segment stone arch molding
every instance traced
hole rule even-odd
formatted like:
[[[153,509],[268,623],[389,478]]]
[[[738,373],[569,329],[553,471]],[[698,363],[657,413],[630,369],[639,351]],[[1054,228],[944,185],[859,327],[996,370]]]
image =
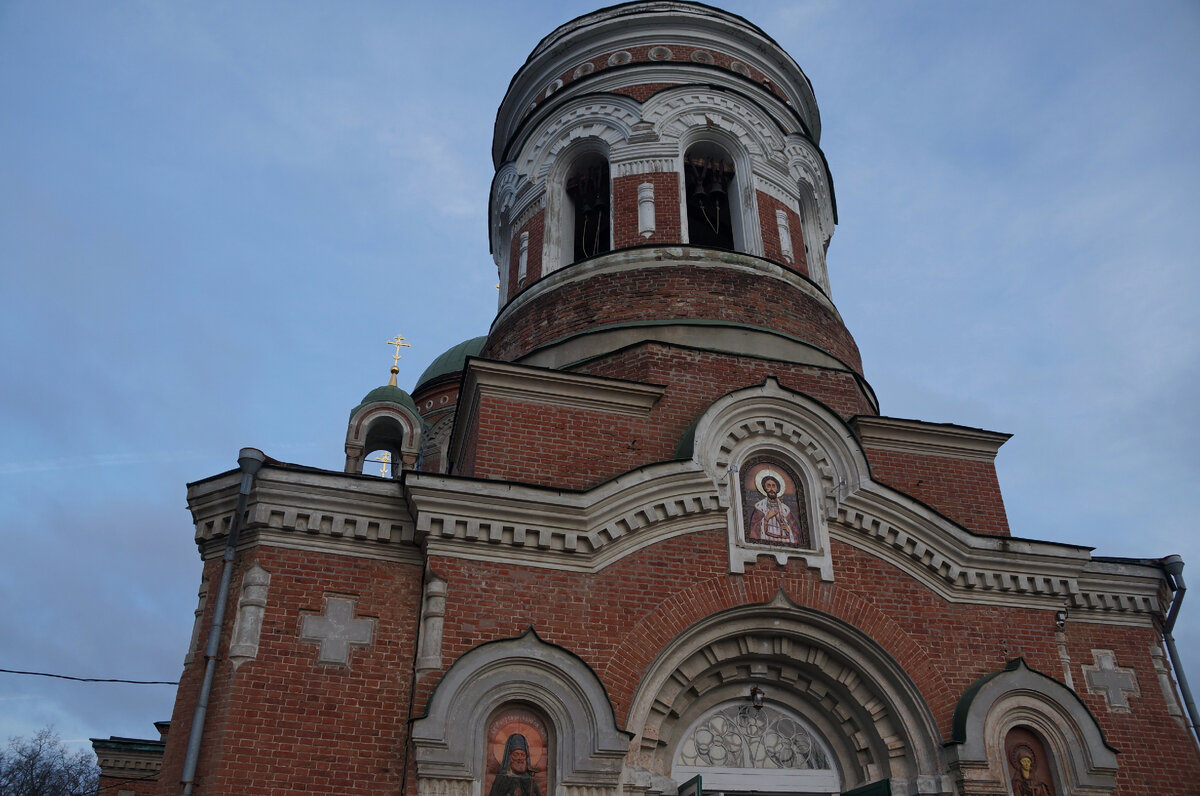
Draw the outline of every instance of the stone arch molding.
[[[746,562],[753,563],[759,555],[770,554],[782,565],[789,559],[801,559],[806,566],[818,570],[823,580],[834,580],[829,541],[829,523],[837,519],[840,502],[869,483],[869,467],[850,429],[827,407],[801,394],[783,388],[773,377],[758,387],[735,391],[714,402],[697,422],[692,457],[712,479],[719,493],[728,497],[731,509],[727,514],[730,570],[743,573]],[[754,545],[745,542],[741,513],[731,508],[741,505],[735,494],[739,487],[737,468],[751,456],[763,453],[776,456],[794,465],[806,491],[813,549],[805,550]]]
[[[432,696],[425,716],[414,722],[412,733],[418,776],[418,793],[422,796],[481,796],[485,721],[495,710],[510,704],[534,705],[548,717],[555,746],[556,796],[603,796],[616,793],[624,758],[629,748],[629,735],[617,729],[610,701],[596,674],[576,655],[541,640],[531,628],[522,637],[480,645],[462,656],[446,671]]]
[[[392,454],[394,476],[402,470],[414,467],[421,449],[423,428],[421,418],[407,406],[384,400],[364,404],[356,408],[349,421],[345,445],[346,461],[345,472],[361,473],[366,456],[375,450],[386,449]]]
[[[822,612],[798,606],[781,593],[770,603],[730,608],[697,622],[672,641],[646,669],[631,703],[629,726],[640,730],[631,747],[631,769],[653,784],[649,790],[667,792],[679,784],[668,779],[680,744],[695,721],[717,705],[746,700],[752,684],[763,690],[766,701],[800,715],[828,742],[844,790],[888,778],[895,794],[951,794],[936,721],[908,674],[875,642],[855,628]]]
[[[539,184],[545,181],[549,169],[563,150],[581,140],[594,139],[602,142],[606,150],[627,141],[635,124],[642,117],[636,100],[619,95],[581,97],[566,103],[536,128],[522,146],[519,153],[514,159],[519,173]]]
[[[1091,796],[1107,796],[1115,791],[1116,751],[1108,745],[1095,718],[1074,692],[1061,683],[1027,666],[1022,658],[1011,662],[1000,672],[985,676],[969,687],[957,705],[954,718],[953,743],[947,746],[952,768],[963,796],[1006,793],[1011,775],[1004,751],[1006,734],[1016,726],[1030,727],[1042,738],[1051,758],[1051,767],[1059,778],[1058,792]]]

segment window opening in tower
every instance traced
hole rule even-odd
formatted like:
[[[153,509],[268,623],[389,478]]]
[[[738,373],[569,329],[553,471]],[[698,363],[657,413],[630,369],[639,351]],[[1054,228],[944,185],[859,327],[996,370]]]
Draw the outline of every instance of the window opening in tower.
[[[733,250],[735,246],[729,196],[729,187],[734,175],[733,164],[718,158],[699,156],[690,153],[684,160],[687,203],[689,243],[693,245]]]
[[[610,239],[609,174],[607,161],[590,161],[575,172],[566,185],[566,191],[574,206],[573,262],[608,252],[611,248]]]

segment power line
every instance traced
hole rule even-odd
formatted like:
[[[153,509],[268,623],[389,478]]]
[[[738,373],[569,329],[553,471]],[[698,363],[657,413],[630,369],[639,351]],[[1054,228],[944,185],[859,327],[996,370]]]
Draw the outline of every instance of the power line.
[[[86,678],[50,673],[30,671],[14,670],[0,668],[0,673],[47,677],[80,682],[97,683],[115,683],[149,685],[178,685],[178,681],[159,681],[137,680],[110,678]]]

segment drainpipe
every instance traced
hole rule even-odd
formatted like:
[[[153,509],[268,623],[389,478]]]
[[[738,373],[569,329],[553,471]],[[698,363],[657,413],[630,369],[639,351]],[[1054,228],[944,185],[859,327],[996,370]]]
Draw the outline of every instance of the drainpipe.
[[[195,773],[199,756],[208,702],[214,677],[227,600],[231,582],[235,553],[249,496],[254,478],[267,457],[263,452],[254,448],[242,448],[239,453],[238,463],[242,474],[235,512],[227,538],[223,556],[223,568],[205,652],[206,666],[204,677],[192,719],[181,782],[181,796],[191,796],[194,786]]]
[[[1191,727],[1194,734],[1200,735],[1200,716],[1188,684],[1172,633],[1186,590],[1186,586],[1182,577],[1184,563],[1180,555],[1171,555],[1161,561],[1174,593],[1163,630],[1163,635],[1175,672],[1177,684],[1182,695],[1191,723]]]

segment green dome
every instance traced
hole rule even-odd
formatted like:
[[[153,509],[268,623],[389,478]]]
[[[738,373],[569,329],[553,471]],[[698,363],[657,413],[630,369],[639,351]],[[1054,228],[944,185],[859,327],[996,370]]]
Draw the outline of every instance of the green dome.
[[[421,386],[437,377],[459,372],[463,369],[466,359],[471,356],[477,356],[482,350],[487,340],[487,336],[480,336],[461,342],[437,357],[425,370],[418,379],[414,392],[419,390]]]
[[[416,404],[408,393],[396,386],[384,385],[371,390],[351,412],[351,417],[365,405],[377,402],[388,402],[402,405],[412,410],[415,415],[420,416]]]

